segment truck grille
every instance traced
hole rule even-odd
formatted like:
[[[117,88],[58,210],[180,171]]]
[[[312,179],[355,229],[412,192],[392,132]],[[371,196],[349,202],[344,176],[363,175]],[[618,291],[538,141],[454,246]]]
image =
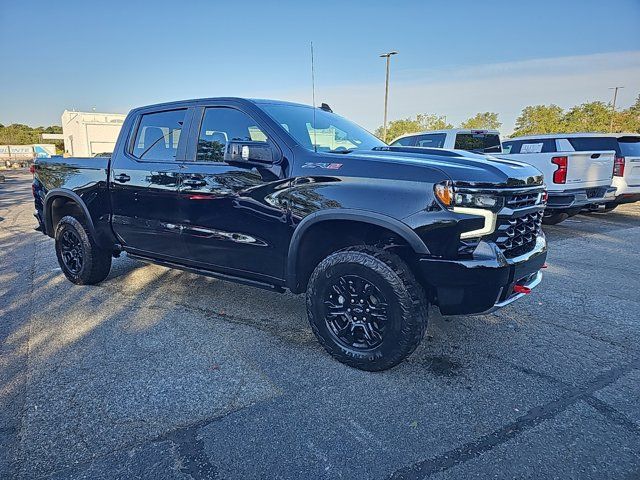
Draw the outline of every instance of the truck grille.
[[[506,198],[506,206],[512,209],[517,209],[526,207],[533,206],[539,203],[540,199],[540,193],[536,192],[532,193],[526,193],[514,194]]]
[[[499,219],[499,223],[496,228],[497,237],[495,241],[506,257],[511,258],[525,253],[531,250],[535,245],[537,237],[540,231],[543,213],[542,210],[517,217]]]

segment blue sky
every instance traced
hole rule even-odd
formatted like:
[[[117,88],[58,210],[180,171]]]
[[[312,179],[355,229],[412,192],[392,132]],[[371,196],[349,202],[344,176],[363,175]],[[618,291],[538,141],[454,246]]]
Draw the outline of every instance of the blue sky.
[[[138,105],[185,98],[229,95],[278,98],[311,103],[309,41],[315,42],[317,99],[328,103],[337,111],[372,129],[381,124],[384,86],[384,62],[377,55],[393,48],[401,53],[393,58],[389,118],[394,119],[426,112],[442,114],[455,124],[478,111],[491,110],[500,113],[507,134],[522,107],[534,103],[556,103],[564,107],[590,100],[610,98],[609,86],[624,85],[618,104],[626,107],[640,92],[640,0],[468,1],[301,1],[255,2],[250,0],[230,2],[208,1],[38,1],[20,0],[0,4],[0,123],[59,124],[63,109],[125,112]]]

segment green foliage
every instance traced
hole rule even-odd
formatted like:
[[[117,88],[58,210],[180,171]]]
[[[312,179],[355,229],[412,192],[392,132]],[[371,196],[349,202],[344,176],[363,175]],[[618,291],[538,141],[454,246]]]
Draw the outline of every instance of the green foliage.
[[[12,124],[7,126],[0,124],[0,145],[25,145],[43,143],[54,143],[59,150],[63,150],[63,141],[53,141],[49,140],[43,141],[40,134],[47,133],[62,133],[62,127],[56,125],[45,127],[37,127],[33,128],[23,124]]]
[[[406,134],[429,130],[436,130],[454,128],[451,124],[446,122],[446,117],[433,114],[423,113],[425,114],[418,114],[415,118],[411,118],[396,120],[389,122],[387,130],[387,141],[391,141],[400,136]],[[379,138],[383,140],[383,127],[381,126],[375,130],[374,134]]]
[[[498,118],[498,114],[493,112],[481,112],[461,123],[460,128],[471,129],[499,129],[502,125]]]
[[[596,101],[572,107],[564,114],[563,119],[564,127],[566,132],[609,132],[612,116],[612,107],[600,101]]]
[[[552,133],[587,132],[609,132],[612,128],[613,132],[640,132],[640,94],[635,103],[627,109],[613,112],[612,105],[600,101],[588,102],[573,107],[566,111],[556,105],[541,105],[525,107],[516,121],[516,128],[512,136]]]
[[[534,134],[557,133],[566,131],[563,118],[564,113],[561,107],[553,105],[542,105],[528,106],[523,109],[520,115],[516,120],[515,129],[513,136],[517,136]]]
[[[627,109],[617,113],[614,123],[614,131],[619,132],[635,132],[640,133],[640,95],[637,96],[636,102]]]

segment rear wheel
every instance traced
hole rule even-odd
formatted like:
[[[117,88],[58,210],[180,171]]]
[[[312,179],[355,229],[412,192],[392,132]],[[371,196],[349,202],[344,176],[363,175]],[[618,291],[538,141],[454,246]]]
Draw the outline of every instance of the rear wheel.
[[[325,258],[316,268],[310,278],[306,298],[308,316],[313,332],[326,350],[339,361],[355,368],[372,371],[384,370],[395,366],[412,353],[422,340],[427,324],[427,301],[423,290],[406,264],[396,255],[376,247],[360,246],[341,250]]]
[[[74,217],[65,215],[57,224],[55,238],[55,245],[58,262],[64,274],[71,282],[81,285],[92,285],[100,282],[108,276],[111,266],[111,252],[101,248],[97,245],[84,224]]]

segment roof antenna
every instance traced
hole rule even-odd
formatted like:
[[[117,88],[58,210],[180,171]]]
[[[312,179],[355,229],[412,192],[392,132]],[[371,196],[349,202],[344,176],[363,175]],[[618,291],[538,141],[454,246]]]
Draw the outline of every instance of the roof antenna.
[[[317,153],[317,142],[316,119],[316,114],[315,91],[315,85],[314,62],[314,54],[313,43],[312,40],[310,44],[311,54],[311,69],[312,91],[313,115],[313,134],[314,138],[313,140],[314,152]]]

